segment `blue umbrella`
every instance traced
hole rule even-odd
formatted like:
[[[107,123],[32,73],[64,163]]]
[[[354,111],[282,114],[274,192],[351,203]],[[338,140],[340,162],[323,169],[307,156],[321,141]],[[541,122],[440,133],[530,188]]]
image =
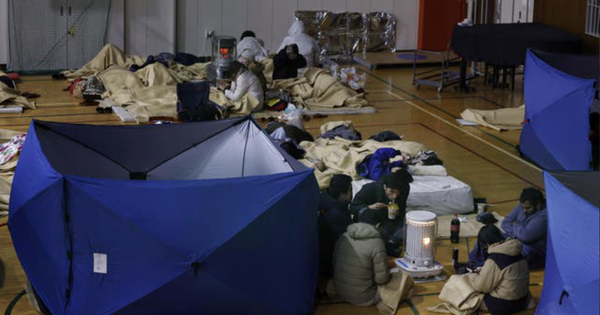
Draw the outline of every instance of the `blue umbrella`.
[[[542,295],[536,314],[598,314],[600,305],[598,297],[600,293],[599,270],[599,241],[598,234],[600,221],[599,200],[600,172],[545,172],[544,177],[547,196],[548,222],[548,235],[546,265],[544,283]]]
[[[249,116],[221,121],[182,124],[139,126],[89,126],[35,121],[31,124],[17,168],[10,198],[9,228],[18,257],[35,290],[52,314],[179,314],[183,313],[204,314],[306,314],[312,310],[317,273],[317,220],[318,187],[312,171],[290,157],[271,140]]]
[[[591,146],[588,139],[589,129],[589,110],[595,93],[594,84],[595,80],[578,78],[567,74],[552,67],[535,55],[532,51],[528,51],[525,67],[525,119],[520,138],[520,149],[522,154],[547,170],[590,170]]]

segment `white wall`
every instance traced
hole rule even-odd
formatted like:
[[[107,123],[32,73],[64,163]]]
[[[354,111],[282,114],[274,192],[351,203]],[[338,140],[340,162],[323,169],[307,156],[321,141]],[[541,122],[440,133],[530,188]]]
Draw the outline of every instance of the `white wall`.
[[[125,31],[124,33],[125,25],[125,0],[111,0],[110,14],[109,18],[107,34],[107,43],[113,44],[121,49],[125,49]]]
[[[245,29],[253,30],[265,43],[265,47],[273,52],[277,50],[292,22],[295,10],[329,10],[335,12],[351,11],[364,13],[375,11],[386,11],[391,13],[397,18],[397,31],[396,48],[401,49],[415,49],[417,42],[418,20],[418,6],[419,0],[224,0],[220,1],[208,0],[177,0],[177,50],[202,55],[210,55],[210,43],[205,37],[205,32],[212,29],[219,35],[229,35],[238,38]]]
[[[9,53],[8,38],[8,0],[0,0],[0,64],[8,64]]]
[[[144,56],[164,52],[175,52],[175,10],[176,6],[175,0],[125,0],[125,51],[130,54],[136,54]]]
[[[497,5],[496,23],[514,23],[521,22],[519,23],[533,22],[533,16],[534,0],[498,0]]]

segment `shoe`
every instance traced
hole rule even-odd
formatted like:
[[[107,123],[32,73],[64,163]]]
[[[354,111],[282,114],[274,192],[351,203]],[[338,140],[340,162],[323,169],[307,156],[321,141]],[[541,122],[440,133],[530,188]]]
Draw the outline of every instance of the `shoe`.
[[[458,23],[459,26],[464,27],[468,27],[473,26],[473,22],[469,19],[467,18],[466,17],[463,21]]]
[[[102,94],[104,93],[105,89],[102,83],[98,77],[94,75],[92,75],[88,77],[88,78],[83,94],[84,99],[100,99]]]

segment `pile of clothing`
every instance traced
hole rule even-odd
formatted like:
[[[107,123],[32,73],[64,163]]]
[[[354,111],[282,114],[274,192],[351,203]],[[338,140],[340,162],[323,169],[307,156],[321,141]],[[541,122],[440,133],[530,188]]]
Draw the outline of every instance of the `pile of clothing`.
[[[0,146],[0,211],[8,211],[10,194],[14,173],[18,160],[19,154],[25,141],[26,134],[20,132],[8,130],[0,130],[0,141],[3,142]]]

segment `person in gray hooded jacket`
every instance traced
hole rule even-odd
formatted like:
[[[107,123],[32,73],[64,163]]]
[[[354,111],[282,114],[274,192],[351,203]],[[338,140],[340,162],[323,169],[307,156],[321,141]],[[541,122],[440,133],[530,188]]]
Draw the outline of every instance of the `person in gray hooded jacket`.
[[[339,238],[335,248],[333,257],[334,267],[334,286],[340,298],[345,301],[358,306],[369,306],[377,304],[381,299],[378,292],[378,285],[386,284],[391,278],[388,267],[387,261],[386,248],[378,230],[375,227],[367,218],[363,218],[361,223],[352,224],[348,227],[346,232]]]

